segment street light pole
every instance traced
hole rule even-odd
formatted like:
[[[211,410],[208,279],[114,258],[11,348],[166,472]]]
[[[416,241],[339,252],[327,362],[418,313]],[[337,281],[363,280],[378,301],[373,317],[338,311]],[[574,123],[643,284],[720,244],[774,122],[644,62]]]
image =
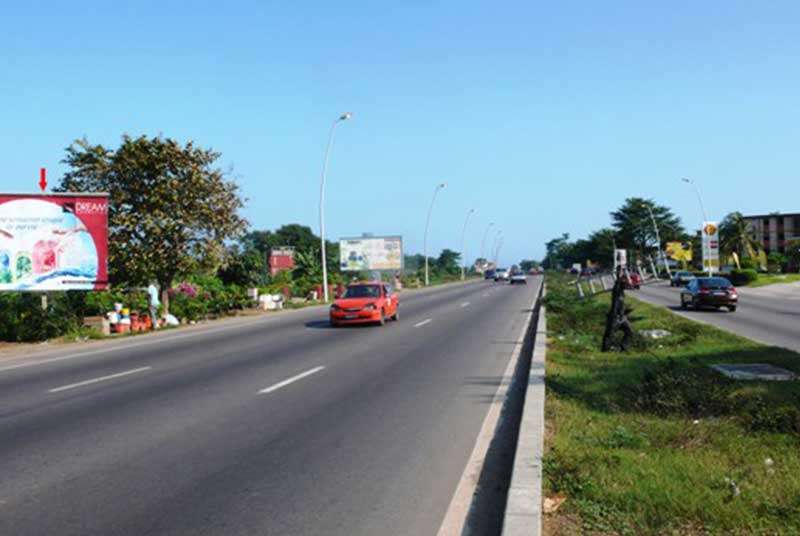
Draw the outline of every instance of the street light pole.
[[[709,257],[705,249],[703,237],[704,230],[703,227],[708,220],[707,212],[706,212],[702,198],[699,188],[693,180],[684,177],[680,180],[691,185],[692,185],[694,189],[698,199],[703,217],[703,226],[701,226],[701,245],[703,245],[703,252],[705,258]],[[709,276],[711,276],[712,272],[710,260],[709,261],[708,272]]]
[[[471,208],[467,214],[462,231],[461,242],[462,268],[461,269],[461,281],[465,280],[465,273],[467,258],[466,260],[465,243],[465,236],[467,225],[472,214],[475,213],[475,209]]]
[[[498,266],[499,260],[499,256],[502,246],[504,242],[504,238],[503,240],[502,236],[498,242],[495,252],[495,265]]]
[[[427,216],[424,237],[424,247],[423,245],[425,261],[425,286],[429,286],[429,265],[427,247],[427,242],[429,226],[433,208],[437,195],[440,190],[445,188],[448,185],[444,182],[437,185],[434,192]]]
[[[494,259],[495,267],[496,269],[497,267],[497,260],[495,252],[497,248],[498,241],[502,235],[502,231],[498,230],[494,237],[492,245],[491,252],[492,259]]]
[[[333,143],[335,128],[338,123],[349,119],[353,116],[349,111],[339,116],[333,123],[330,130],[328,142],[325,153],[321,178],[320,187],[319,215],[320,223],[320,228],[321,260],[323,276],[323,294],[325,304],[329,301],[326,248],[324,210],[325,191],[326,177],[329,160],[330,151]]]
[[[488,266],[488,259],[485,258],[485,244],[489,231],[494,224],[494,222],[490,222],[487,227],[483,236],[481,244],[481,252],[480,256],[485,262]]]
[[[668,264],[662,248],[659,231],[652,209],[649,204],[643,204],[644,207],[647,208],[649,214],[654,228],[656,239],[658,244],[659,254],[667,272],[669,278],[672,279],[671,271]]]

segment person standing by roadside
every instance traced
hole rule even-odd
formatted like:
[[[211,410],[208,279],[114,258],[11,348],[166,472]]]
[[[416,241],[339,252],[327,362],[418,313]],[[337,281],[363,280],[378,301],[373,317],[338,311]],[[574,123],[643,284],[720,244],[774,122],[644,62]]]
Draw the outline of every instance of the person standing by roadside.
[[[149,310],[152,323],[153,329],[159,329],[158,320],[158,309],[160,305],[160,301],[158,296],[159,292],[158,288],[155,282],[151,281],[147,289],[149,300]]]

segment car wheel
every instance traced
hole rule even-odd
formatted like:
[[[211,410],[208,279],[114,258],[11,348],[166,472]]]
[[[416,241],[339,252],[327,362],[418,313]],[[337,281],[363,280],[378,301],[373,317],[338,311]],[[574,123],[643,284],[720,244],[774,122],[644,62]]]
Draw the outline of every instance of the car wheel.
[[[399,310],[396,310],[394,314],[391,318],[394,321],[399,321]]]
[[[684,309],[688,309],[688,305],[683,295],[681,295],[681,308]]]
[[[385,311],[381,311],[380,319],[378,322],[380,326],[384,326],[386,324],[386,320]]]
[[[736,306],[728,306],[729,313],[730,312],[735,312],[737,308]]]
[[[340,323],[339,323],[335,321],[330,321],[330,323],[331,327],[336,328],[340,327]]]

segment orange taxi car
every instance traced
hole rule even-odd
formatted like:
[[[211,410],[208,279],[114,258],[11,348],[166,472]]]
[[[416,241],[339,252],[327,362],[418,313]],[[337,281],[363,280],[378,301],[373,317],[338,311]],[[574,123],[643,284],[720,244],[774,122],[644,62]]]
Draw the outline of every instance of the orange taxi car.
[[[376,323],[383,326],[387,319],[399,320],[399,297],[388,284],[378,281],[355,283],[348,285],[343,295],[334,301],[330,308],[330,324],[335,327],[342,325],[349,324]]]

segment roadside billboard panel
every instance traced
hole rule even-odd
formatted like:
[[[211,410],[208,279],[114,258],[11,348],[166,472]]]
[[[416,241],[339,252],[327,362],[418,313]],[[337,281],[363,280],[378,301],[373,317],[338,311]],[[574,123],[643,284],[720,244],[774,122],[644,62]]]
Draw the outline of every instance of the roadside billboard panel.
[[[394,270],[398,271],[403,269],[403,260],[402,237],[398,236],[386,236],[382,237],[340,238],[340,267],[342,271]]]
[[[0,194],[0,291],[38,291],[100,290],[108,287],[107,259],[108,251],[108,198],[106,194],[71,194]]]
[[[669,258],[678,261],[684,261],[688,262],[692,261],[692,248],[690,243],[686,242],[681,242],[676,241],[666,243],[666,253]]]

